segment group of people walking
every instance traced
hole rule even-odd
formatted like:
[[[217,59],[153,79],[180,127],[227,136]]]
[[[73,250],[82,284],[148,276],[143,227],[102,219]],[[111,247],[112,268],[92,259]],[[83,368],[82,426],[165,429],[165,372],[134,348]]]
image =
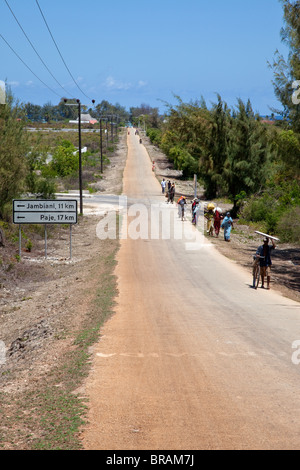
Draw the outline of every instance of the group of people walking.
[[[170,180],[167,181],[163,178],[162,182],[161,180],[162,194],[164,194],[167,199],[167,203],[169,203],[169,202],[173,204],[175,196],[175,185],[174,181],[172,184]]]
[[[223,212],[221,208],[217,207],[212,203],[209,203],[205,211],[204,215],[207,220],[207,232],[209,236],[213,236],[215,231],[216,237],[219,237],[221,227],[224,231],[224,239],[226,242],[230,242],[231,231],[233,227],[233,220],[229,212],[226,213],[225,217],[223,216]]]
[[[229,211],[225,212],[225,216],[221,208],[210,202],[204,210],[204,216],[207,222],[207,229],[206,231],[209,236],[215,236],[218,238],[222,228],[224,232],[224,240],[229,243],[233,226],[233,220]],[[267,277],[267,289],[270,289],[270,272],[272,263],[271,258],[271,253],[275,248],[274,240],[272,240],[272,246],[267,245],[269,240],[266,236],[263,244],[257,250],[254,263],[258,261],[261,267],[261,273],[262,289],[264,286],[264,281]],[[162,193],[167,199],[167,203],[174,203],[175,193],[175,183],[168,180],[167,182],[164,177],[161,182]],[[185,221],[185,217],[187,206],[187,200],[185,196],[180,196],[177,201],[178,211],[178,217]],[[191,208],[192,216],[192,224],[197,225],[199,211],[201,205],[198,198],[193,198]]]
[[[233,227],[233,219],[228,211],[224,217],[222,208],[216,207],[213,203],[209,203],[204,213],[204,215],[207,221],[207,232],[209,236],[214,236],[219,237],[221,228],[224,229],[224,239],[226,242],[230,242],[231,231]],[[163,178],[161,182],[162,193],[167,199],[167,203],[174,203],[175,193],[175,183]],[[194,198],[192,201],[192,205],[191,209],[192,213],[192,224],[197,225],[198,216],[200,205],[198,198]],[[181,196],[177,201],[178,209],[178,216],[184,220],[187,201],[185,196]]]

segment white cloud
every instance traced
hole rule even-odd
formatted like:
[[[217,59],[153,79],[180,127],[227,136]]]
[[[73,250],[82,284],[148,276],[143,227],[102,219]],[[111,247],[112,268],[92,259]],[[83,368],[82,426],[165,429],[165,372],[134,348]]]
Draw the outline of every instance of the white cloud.
[[[111,76],[110,76],[106,78],[105,85],[108,88],[112,90],[127,90],[131,88],[132,88],[132,84],[116,80]]]
[[[138,87],[143,87],[147,85],[147,82],[145,81],[140,80],[138,83]]]
[[[11,86],[16,87],[20,86],[20,82],[16,81],[12,81],[8,82],[8,85]]]

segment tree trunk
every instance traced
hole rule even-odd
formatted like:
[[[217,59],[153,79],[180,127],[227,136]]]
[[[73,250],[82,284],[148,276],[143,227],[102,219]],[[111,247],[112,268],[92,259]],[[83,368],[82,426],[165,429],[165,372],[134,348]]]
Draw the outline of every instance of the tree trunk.
[[[3,248],[4,244],[4,233],[2,229],[0,227],[0,247],[2,246]]]

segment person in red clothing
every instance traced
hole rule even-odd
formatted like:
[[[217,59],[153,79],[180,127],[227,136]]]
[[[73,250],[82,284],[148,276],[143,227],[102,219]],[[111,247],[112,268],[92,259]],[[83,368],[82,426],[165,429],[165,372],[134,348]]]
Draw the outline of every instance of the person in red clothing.
[[[214,211],[214,228],[216,236],[217,237],[219,236],[220,228],[221,227],[222,213],[219,207],[217,207]]]

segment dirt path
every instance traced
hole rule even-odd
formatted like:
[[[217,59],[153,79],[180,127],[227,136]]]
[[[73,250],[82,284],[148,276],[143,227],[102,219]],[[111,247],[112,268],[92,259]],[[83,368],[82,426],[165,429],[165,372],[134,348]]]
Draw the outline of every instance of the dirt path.
[[[163,240],[143,239],[134,240],[130,238],[122,240],[116,272],[119,292],[115,314],[106,324],[102,331],[103,335],[93,352],[93,368],[85,388],[90,404],[88,419],[90,424],[84,429],[82,437],[85,449],[113,450],[146,449],[283,449],[299,447],[300,431],[289,424],[300,419],[300,414],[297,397],[300,381],[297,367],[291,362],[292,344],[300,330],[299,304],[284,298],[275,292],[254,291],[250,289],[248,273],[231,261],[218,255],[218,251],[207,243],[198,251],[187,248],[186,239],[172,238]],[[159,183],[151,172],[149,157],[132,132],[128,139],[128,158],[124,176],[124,194],[148,204],[162,204]],[[169,206],[168,210],[174,217],[174,227],[183,223],[176,218],[176,208]],[[191,235],[191,227],[185,235]]]
[[[280,243],[277,250],[273,253],[273,262],[271,284],[273,288],[280,292],[285,296],[299,302],[300,298],[300,247],[286,243]],[[251,279],[252,261],[252,255],[256,252],[257,248],[262,242],[262,238],[255,233],[256,228],[246,225],[241,224],[236,219],[231,236],[231,243],[223,243],[222,231],[218,239],[214,237],[210,239],[220,253],[237,263],[238,265],[243,266]],[[156,162],[156,177],[160,181],[164,178],[167,180],[175,181],[177,196],[182,194],[186,196],[191,200],[194,192],[193,181],[184,181],[180,179],[181,172],[174,170],[167,158],[157,147],[152,145],[148,137],[143,136],[143,140],[152,161]],[[222,208],[224,212],[232,209],[232,204],[225,202],[221,199],[213,202]],[[202,204],[206,204],[211,201],[205,201],[202,187],[198,183],[197,194],[202,200]]]
[[[56,426],[44,424],[51,418],[47,411],[49,406],[43,398],[38,398],[44,389],[51,386],[62,393],[69,387],[67,373],[61,378],[59,368],[65,366],[67,360],[76,349],[73,342],[82,329],[86,328],[90,321],[95,329],[102,315],[103,305],[96,306],[99,287],[103,281],[102,277],[107,278],[111,263],[113,269],[115,252],[118,247],[118,240],[108,241],[98,239],[96,235],[96,227],[103,214],[95,213],[90,198],[84,198],[84,215],[72,229],[73,255],[69,260],[69,227],[48,227],[48,259],[45,261],[43,230],[31,232],[27,226],[23,227],[22,261],[17,263],[16,256],[18,250],[17,243],[7,236],[4,247],[0,247],[0,347],[5,347],[5,354],[0,350],[0,449],[31,449],[35,442],[43,440],[46,446],[57,448],[62,444],[51,435]],[[118,150],[111,159],[111,163],[99,185],[102,195],[119,194],[122,188],[122,177],[127,155],[126,137],[124,132],[120,139]],[[26,237],[30,237],[33,242],[32,252],[25,252]],[[57,415],[53,419],[59,430],[61,413],[57,407]],[[75,373],[71,380],[78,380]],[[66,446],[74,444],[63,442]],[[111,295],[109,290],[107,296]]]
[[[93,370],[86,390],[79,390],[80,396],[91,393],[90,426],[85,430],[83,441],[87,448],[182,448],[186,446],[220,448],[238,446],[237,435],[241,435],[240,446],[297,446],[298,435],[290,436],[294,427],[289,425],[298,417],[289,408],[296,407],[298,386],[290,369],[291,343],[298,335],[298,309],[281,297],[272,302],[259,291],[255,298],[246,296],[245,303],[252,306],[251,313],[236,303],[236,292],[231,291],[235,281],[224,284],[223,278],[217,291],[214,274],[220,263],[220,257],[212,264],[212,256],[195,257],[195,253],[186,251],[181,240],[138,240],[134,243],[124,239],[118,258],[117,273],[120,291],[115,317],[102,329],[103,336],[93,352]],[[1,403],[0,449],[28,449],[37,440],[47,438],[47,433],[35,410],[44,408],[47,417],[47,403],[26,401],[26,395],[38,396],[42,387],[53,382],[55,389],[63,391],[64,385],[54,371],[74,349],[74,339],[92,312],[97,316],[103,307],[95,308],[96,293],[101,287],[101,276],[106,269],[106,256],[113,256],[119,241],[107,242],[96,237],[96,226],[103,212],[93,198],[84,200],[85,216],[73,230],[73,261],[69,262],[69,231],[61,229],[48,235],[48,261],[44,260],[43,234],[35,233],[32,253],[22,252],[23,262],[16,263],[16,243],[7,239],[5,247],[0,247],[0,339],[6,346],[7,362],[0,365]],[[151,202],[161,203],[160,187],[152,172],[148,153],[133,139],[128,142],[132,157],[128,160],[124,190],[133,200],[140,199],[148,208]],[[233,236],[231,247],[218,240],[209,240],[224,254],[244,266],[236,283],[241,285],[241,295],[245,295],[245,286],[249,282],[248,263],[255,242],[247,228],[241,227]],[[276,260],[274,286],[299,299],[299,251],[294,247],[285,247],[285,256]],[[127,154],[127,136],[123,134],[118,151],[96,189],[103,195],[118,194],[122,188],[122,177]],[[152,159],[164,159],[157,171],[171,178],[179,175],[169,167],[162,155],[143,138]],[[276,438],[270,429],[270,417],[274,417],[277,428],[286,439]],[[191,193],[190,183],[177,181],[177,191]],[[259,438],[253,440],[257,414],[267,418],[257,420],[262,429]],[[235,371],[243,380],[230,381],[225,377]],[[229,321],[218,302],[223,302],[232,314]],[[266,372],[263,380],[255,368],[254,361]],[[284,386],[290,391],[288,396],[281,394]],[[278,373],[283,362],[287,373]],[[54,448],[59,446],[56,435],[52,444]],[[267,393],[273,397],[269,405],[266,401]],[[263,309],[255,302],[256,297],[262,301]],[[179,272],[184,283],[178,287]],[[283,410],[280,424],[277,410]],[[204,292],[198,293],[199,284],[203,286]],[[268,328],[267,338],[261,334]],[[243,335],[249,337],[246,346]]]

